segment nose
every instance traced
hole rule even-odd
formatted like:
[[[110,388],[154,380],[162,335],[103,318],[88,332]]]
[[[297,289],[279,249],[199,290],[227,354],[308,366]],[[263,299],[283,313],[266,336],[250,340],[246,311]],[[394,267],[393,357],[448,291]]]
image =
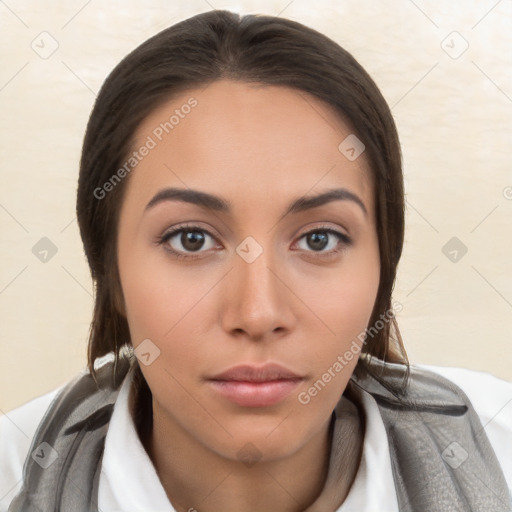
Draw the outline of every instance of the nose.
[[[286,283],[286,275],[282,268],[278,268],[271,257],[270,252],[264,250],[254,261],[248,262],[238,255],[234,255],[234,267],[225,281],[222,293],[222,328],[232,336],[249,339],[255,341],[260,341],[282,336],[292,331],[296,320],[293,310],[293,295]]]

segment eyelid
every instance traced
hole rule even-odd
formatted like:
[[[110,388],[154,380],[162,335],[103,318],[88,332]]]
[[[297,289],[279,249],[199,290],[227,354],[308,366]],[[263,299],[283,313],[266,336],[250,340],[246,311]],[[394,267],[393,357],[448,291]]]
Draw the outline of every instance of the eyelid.
[[[351,240],[348,234],[345,233],[338,228],[333,227],[332,225],[326,224],[320,224],[306,230],[302,232],[298,237],[299,239],[305,235],[309,234],[313,232],[321,231],[328,232],[334,234],[339,235],[345,239]]]
[[[183,223],[172,227],[163,233],[160,238],[167,238],[171,237],[179,232],[184,231],[200,231],[205,233],[212,237],[212,238],[217,239],[217,235],[213,234],[209,229],[203,227],[199,224],[187,223]]]

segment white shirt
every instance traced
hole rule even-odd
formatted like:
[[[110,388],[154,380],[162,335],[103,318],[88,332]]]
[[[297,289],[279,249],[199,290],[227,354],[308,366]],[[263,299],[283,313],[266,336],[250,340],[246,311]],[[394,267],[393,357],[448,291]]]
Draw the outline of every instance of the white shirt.
[[[151,461],[139,439],[128,407],[131,378],[131,371],[122,384],[113,412],[107,433],[99,483],[98,507],[103,512],[131,511],[175,512],[168,498]],[[367,392],[362,397],[364,410],[367,417],[362,459],[348,496],[337,512],[399,512],[392,474],[390,456],[385,428],[376,402]],[[463,389],[473,404],[499,461],[510,489],[512,489],[512,383],[497,378],[487,373],[459,368],[451,368],[427,365],[417,365],[445,376]],[[62,388],[58,388],[32,400],[0,417],[0,511],[7,511],[9,504],[21,487],[23,465],[38,425],[54,396]]]

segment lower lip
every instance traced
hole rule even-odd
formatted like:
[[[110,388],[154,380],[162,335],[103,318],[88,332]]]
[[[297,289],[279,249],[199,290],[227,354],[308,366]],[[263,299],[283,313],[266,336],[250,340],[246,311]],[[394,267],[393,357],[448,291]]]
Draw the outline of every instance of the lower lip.
[[[264,382],[230,381],[223,381],[213,380],[209,381],[212,386],[219,394],[238,405],[245,407],[267,407],[278,403],[288,396],[298,385],[302,379],[284,379],[279,380]]]

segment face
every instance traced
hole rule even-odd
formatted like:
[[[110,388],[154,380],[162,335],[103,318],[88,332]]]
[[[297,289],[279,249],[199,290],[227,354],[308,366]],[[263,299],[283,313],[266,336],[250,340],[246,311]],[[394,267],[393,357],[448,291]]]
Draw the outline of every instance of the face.
[[[118,237],[118,263],[125,310],[134,347],[153,397],[154,424],[163,424],[221,456],[235,460],[249,442],[264,459],[279,459],[296,452],[328,425],[332,413],[356,365],[361,346],[358,336],[366,329],[377,294],[380,267],[372,180],[364,152],[357,159],[349,159],[337,147],[352,131],[329,106],[302,92],[279,86],[258,85],[222,80],[201,89],[189,90],[158,108],[146,118],[137,131],[133,150],[138,152],[136,167],[131,171],[120,214]]]

